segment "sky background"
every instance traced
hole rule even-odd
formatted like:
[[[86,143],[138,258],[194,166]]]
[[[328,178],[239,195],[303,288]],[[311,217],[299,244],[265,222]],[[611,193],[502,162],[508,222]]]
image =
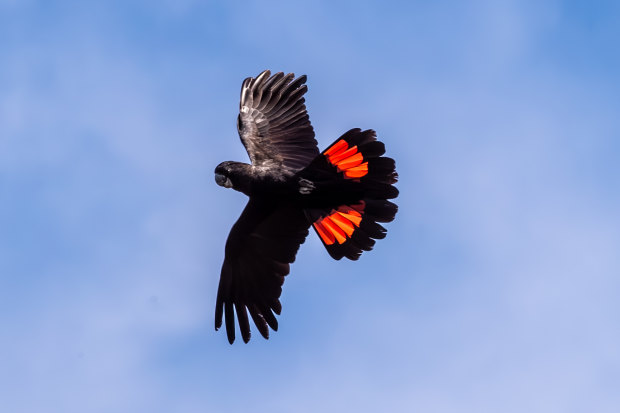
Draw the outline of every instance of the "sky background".
[[[0,0],[0,410],[7,412],[344,412],[620,412],[620,61],[620,4],[613,1],[311,1],[123,1],[93,2]],[[229,345],[223,332],[213,331],[214,302],[227,233],[246,203],[244,195],[216,186],[212,171],[221,160],[247,160],[235,127],[241,81],[265,69],[308,74],[307,106],[321,149],[351,127],[374,128],[397,163],[400,210],[386,237],[357,262],[333,261],[313,233],[302,247],[284,287],[279,331],[266,342],[255,332],[251,343]]]

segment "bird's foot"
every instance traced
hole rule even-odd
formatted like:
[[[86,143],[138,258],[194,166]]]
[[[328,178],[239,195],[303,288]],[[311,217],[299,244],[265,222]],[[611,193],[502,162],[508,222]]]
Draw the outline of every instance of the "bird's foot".
[[[313,182],[303,178],[299,178],[299,192],[303,195],[307,195],[311,193],[315,188],[315,186]]]

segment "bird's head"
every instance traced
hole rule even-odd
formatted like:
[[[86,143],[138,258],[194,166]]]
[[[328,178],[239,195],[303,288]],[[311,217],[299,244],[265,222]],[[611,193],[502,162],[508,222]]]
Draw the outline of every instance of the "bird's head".
[[[250,165],[239,162],[231,161],[227,161],[219,164],[215,169],[215,180],[218,185],[227,188],[232,188],[245,193],[249,182],[248,181],[247,176],[251,167]]]
[[[219,164],[215,169],[215,180],[218,185],[227,188],[232,188],[233,184],[231,178],[236,170],[235,166],[236,162],[231,161],[227,161]]]

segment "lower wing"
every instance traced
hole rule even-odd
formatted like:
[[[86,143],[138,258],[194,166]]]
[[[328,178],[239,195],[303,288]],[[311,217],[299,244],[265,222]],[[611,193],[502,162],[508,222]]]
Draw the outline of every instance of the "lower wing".
[[[235,341],[235,311],[243,341],[248,342],[251,336],[248,312],[257,328],[264,338],[269,337],[269,327],[275,331],[279,327],[274,313],[279,315],[281,311],[280,297],[285,276],[289,273],[290,263],[294,262],[296,253],[308,234],[309,224],[302,210],[291,205],[278,205],[265,200],[251,198],[238,220],[231,229],[226,245],[225,258],[222,268],[216,303],[215,320],[215,330],[220,328],[224,316],[228,339],[231,344]]]

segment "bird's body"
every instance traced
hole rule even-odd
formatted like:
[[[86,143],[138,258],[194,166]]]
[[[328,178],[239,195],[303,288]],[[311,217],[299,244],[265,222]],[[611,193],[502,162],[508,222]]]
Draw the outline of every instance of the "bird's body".
[[[220,327],[224,316],[229,342],[235,339],[234,313],[236,313],[243,339],[247,342],[250,337],[248,313],[263,336],[268,339],[269,328],[277,330],[278,325],[274,313],[279,315],[281,287],[299,248],[312,225],[333,259],[345,257],[356,260],[364,250],[371,250],[376,239],[385,237],[385,230],[378,222],[392,221],[398,208],[388,200],[398,195],[398,190],[391,185],[397,181],[394,160],[382,156],[386,149],[372,130],[351,129],[320,154],[304,104],[305,75],[294,80],[294,75],[278,73],[270,77],[270,71],[264,71],[258,77],[245,79],[242,87],[238,131],[252,164],[229,161],[221,163],[215,170],[216,181],[219,185],[232,188],[249,196],[249,202],[230,232],[226,245],[216,305],[216,330]]]

